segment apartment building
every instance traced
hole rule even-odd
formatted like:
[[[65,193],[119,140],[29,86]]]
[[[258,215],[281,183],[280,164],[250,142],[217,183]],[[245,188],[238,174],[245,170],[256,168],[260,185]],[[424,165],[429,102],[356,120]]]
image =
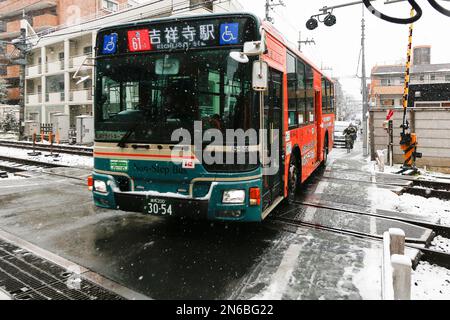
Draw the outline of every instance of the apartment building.
[[[8,88],[8,98],[5,102],[12,105],[17,104],[20,96],[19,83],[19,77],[20,67],[11,63],[8,58],[14,51],[14,46],[8,43],[20,36],[21,20],[24,18],[37,33],[48,33],[54,31],[55,27],[63,25],[68,26],[76,24],[84,17],[91,15],[96,12],[101,12],[104,14],[109,14],[120,7],[126,6],[130,5],[127,0],[27,0],[5,0],[0,2],[0,55],[4,58],[0,64],[0,77],[5,78]]]
[[[404,64],[400,65],[381,65],[373,67],[371,75],[370,98],[370,102],[371,108],[377,109],[382,108],[402,108],[404,89],[405,71],[406,69]],[[419,46],[414,48],[410,82],[411,88],[418,86],[424,91],[431,90],[438,85],[446,84],[450,83],[450,63],[442,64],[431,64],[431,46]],[[437,96],[432,99],[440,99]]]
[[[419,141],[419,152],[423,154],[423,158],[417,160],[417,166],[448,173],[450,172],[450,119],[449,115],[450,109],[450,63],[442,64],[431,64],[431,46],[422,46],[414,48],[413,63],[411,70],[408,101],[408,120],[412,131],[417,134]],[[389,138],[387,132],[383,128],[387,110],[393,110],[394,132],[394,162],[398,164],[403,163],[404,159],[402,151],[399,144],[401,131],[400,127],[403,121],[403,110],[402,106],[404,87],[405,65],[391,65],[389,66],[375,66],[372,71],[370,122],[369,126],[371,155],[374,161],[377,150],[383,150],[387,148]]]
[[[75,26],[69,27],[59,27],[53,32],[49,34],[42,34],[38,43],[29,54],[26,70],[25,120],[34,121],[40,123],[54,123],[54,116],[62,113],[70,116],[70,125],[71,129],[76,129],[76,117],[84,115],[93,115],[93,97],[92,68],[82,67],[81,75],[90,77],[90,80],[85,81],[81,84],[77,84],[78,80],[73,78],[75,73],[87,58],[92,57],[97,30],[105,26],[146,19],[182,14],[191,14],[236,11],[243,10],[238,2],[233,0],[209,1],[164,0],[162,1],[153,1],[125,6],[116,6],[113,14],[105,15],[99,14],[79,20]]]

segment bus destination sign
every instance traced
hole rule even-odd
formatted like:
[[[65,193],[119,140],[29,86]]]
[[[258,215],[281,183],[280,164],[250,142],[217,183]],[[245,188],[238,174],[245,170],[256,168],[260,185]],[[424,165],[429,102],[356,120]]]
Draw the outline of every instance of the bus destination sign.
[[[140,26],[136,29],[119,30],[103,34],[103,47],[100,54],[107,55],[122,53],[183,50],[206,47],[221,47],[235,45],[241,45],[246,41],[252,40],[255,36],[255,24],[252,19],[244,18],[237,18],[229,20],[218,19],[210,20],[176,21],[169,23],[150,24],[147,26]]]

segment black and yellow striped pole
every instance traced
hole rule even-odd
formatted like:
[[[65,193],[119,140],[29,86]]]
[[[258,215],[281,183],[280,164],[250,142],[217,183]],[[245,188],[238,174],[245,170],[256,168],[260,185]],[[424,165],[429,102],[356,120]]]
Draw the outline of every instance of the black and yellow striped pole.
[[[411,70],[412,44],[412,39],[413,35],[414,27],[413,23],[411,23],[409,29],[409,34],[407,56],[405,79],[405,83],[403,99],[403,107],[404,111],[403,116],[403,120],[401,138],[401,143],[400,141],[401,148],[404,153],[404,160],[403,171],[410,170],[417,171],[415,163],[417,156],[417,138],[416,134],[410,133],[409,123],[407,119],[407,113],[409,94],[410,74]],[[415,9],[411,9],[411,17],[414,17],[415,13]]]

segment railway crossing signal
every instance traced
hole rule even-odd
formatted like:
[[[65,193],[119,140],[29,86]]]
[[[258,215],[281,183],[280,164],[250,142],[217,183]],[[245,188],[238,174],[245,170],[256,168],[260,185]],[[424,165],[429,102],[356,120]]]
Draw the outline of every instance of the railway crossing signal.
[[[412,45],[412,39],[414,27],[413,23],[410,23],[407,56],[404,93],[403,98],[403,122],[401,127],[402,129],[400,145],[402,150],[404,153],[404,163],[400,172],[397,173],[402,174],[409,171],[413,174],[418,172],[416,165],[416,159],[422,157],[422,154],[417,153],[418,142],[417,135],[412,133],[411,132],[408,120],[407,119],[407,114],[409,93],[410,73],[411,67]],[[413,7],[411,10],[411,17],[415,17],[415,11]]]

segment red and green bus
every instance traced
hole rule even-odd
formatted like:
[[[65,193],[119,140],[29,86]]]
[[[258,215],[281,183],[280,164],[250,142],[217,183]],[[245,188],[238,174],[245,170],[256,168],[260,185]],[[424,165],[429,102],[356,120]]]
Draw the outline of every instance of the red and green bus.
[[[90,182],[96,205],[100,207],[159,216],[171,216],[224,221],[261,222],[282,202],[292,202],[299,187],[316,169],[325,164],[333,145],[333,133],[335,117],[334,83],[317,69],[271,25],[250,14],[237,13],[168,18],[104,28],[98,32],[95,63],[95,167]],[[248,137],[222,140],[217,135],[233,132],[248,133],[257,131],[256,140]],[[194,138],[195,142],[182,141],[183,133]],[[235,161],[210,161],[210,157]],[[208,139],[204,130],[213,130]],[[201,157],[207,150],[209,158]]]

